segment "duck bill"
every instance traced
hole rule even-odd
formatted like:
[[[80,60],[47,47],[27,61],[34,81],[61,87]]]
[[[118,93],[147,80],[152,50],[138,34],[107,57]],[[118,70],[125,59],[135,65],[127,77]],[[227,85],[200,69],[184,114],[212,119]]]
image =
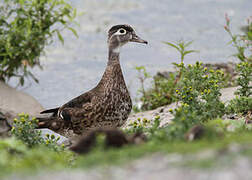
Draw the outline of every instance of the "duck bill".
[[[136,35],[134,35],[130,41],[133,42],[141,43],[148,44],[148,42],[142,39]]]

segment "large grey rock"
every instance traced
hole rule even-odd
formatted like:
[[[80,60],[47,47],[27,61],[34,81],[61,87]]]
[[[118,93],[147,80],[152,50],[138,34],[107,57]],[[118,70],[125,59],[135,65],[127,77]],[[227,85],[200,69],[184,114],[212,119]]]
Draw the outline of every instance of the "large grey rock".
[[[0,81],[0,116],[0,135],[8,131],[9,130],[13,120],[17,115],[19,113],[28,113],[29,115],[37,117],[39,114],[43,109],[43,107],[39,104],[37,100],[31,96],[27,94],[17,90]],[[42,137],[45,137],[45,134],[53,134],[57,137],[60,137],[60,140],[57,142],[60,144],[65,143],[63,144],[68,144],[70,143],[68,139],[48,129],[42,129]]]
[[[12,111],[15,113],[23,113],[21,112],[27,113],[34,116],[43,110],[42,104],[41,106],[36,99],[25,93],[18,91],[14,88],[11,87],[5,83],[0,81],[0,108],[5,110],[8,111]]]
[[[0,108],[0,137],[4,137],[9,136],[9,133],[8,132],[11,128],[12,122],[13,124],[13,119],[18,116],[17,115],[17,114],[11,111],[7,111],[3,109]]]

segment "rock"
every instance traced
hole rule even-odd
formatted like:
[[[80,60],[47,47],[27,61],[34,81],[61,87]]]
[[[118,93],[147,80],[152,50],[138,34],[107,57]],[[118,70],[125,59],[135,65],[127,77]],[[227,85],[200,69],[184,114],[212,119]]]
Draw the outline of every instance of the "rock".
[[[168,111],[171,109],[175,109],[177,107],[178,103],[172,103],[172,104],[165,106],[157,108],[158,109],[142,112],[140,112],[135,114],[131,114],[129,117],[127,122],[124,127],[128,127],[128,125],[132,122],[137,121],[138,118],[143,119],[145,118],[149,120],[154,120],[157,115],[160,116],[160,126],[163,126],[170,122],[173,117],[173,115]]]
[[[237,87],[231,87],[227,88],[221,89],[221,95],[222,93],[221,98],[220,96],[221,101],[225,102],[225,103],[235,98],[235,94],[233,93],[239,88]]]
[[[2,137],[3,136],[7,136],[8,132],[11,128],[10,124],[8,123],[4,115],[3,116],[1,112],[0,114],[0,136]]]
[[[16,89],[9,86],[5,83],[1,81],[0,82],[0,108],[5,110],[7,111],[11,111],[17,114],[22,112],[27,113],[33,116],[34,116],[44,109],[43,108],[36,100],[36,99],[27,94],[16,90]]]
[[[0,137],[4,137],[9,135],[8,132],[11,128],[11,124],[13,123],[13,119],[18,116],[17,115],[16,113],[15,115],[15,113],[11,111],[7,111],[0,108]]]

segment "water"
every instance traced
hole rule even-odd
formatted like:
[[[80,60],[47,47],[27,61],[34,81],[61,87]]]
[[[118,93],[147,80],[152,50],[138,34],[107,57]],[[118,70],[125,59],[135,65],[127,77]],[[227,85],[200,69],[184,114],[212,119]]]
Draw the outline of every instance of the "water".
[[[79,26],[76,28],[79,35],[78,39],[70,32],[66,31],[62,34],[66,41],[64,47],[58,42],[51,45],[46,49],[46,57],[42,57],[42,64],[45,70],[33,69],[33,73],[39,78],[40,82],[39,84],[29,81],[20,89],[35,97],[44,107],[49,108],[61,105],[74,97],[79,95],[95,86],[100,79],[104,71],[107,61],[107,52],[106,35],[107,31],[112,25],[125,23],[132,25],[135,29],[138,35],[150,43],[146,46],[141,44],[129,44],[124,47],[121,52],[121,62],[125,78],[132,96],[135,97],[139,83],[136,78],[137,73],[134,69],[135,66],[144,65],[151,74],[155,74],[159,70],[164,70],[172,67],[171,63],[179,61],[177,52],[173,49],[162,43],[162,41],[169,41],[173,42],[180,39],[189,40],[195,40],[191,48],[199,50],[200,53],[190,55],[186,57],[186,63],[192,63],[198,60],[205,62],[226,62],[234,59],[229,56],[234,53],[234,49],[227,44],[230,40],[229,36],[224,30],[223,26],[225,23],[224,14],[227,13],[231,16],[231,23],[233,31],[238,32],[240,26],[246,23],[246,18],[252,15],[252,0],[246,0],[154,0],[93,0],[71,0],[72,5],[77,8],[79,12],[85,13],[77,19]],[[14,85],[16,80],[12,80],[10,84]]]

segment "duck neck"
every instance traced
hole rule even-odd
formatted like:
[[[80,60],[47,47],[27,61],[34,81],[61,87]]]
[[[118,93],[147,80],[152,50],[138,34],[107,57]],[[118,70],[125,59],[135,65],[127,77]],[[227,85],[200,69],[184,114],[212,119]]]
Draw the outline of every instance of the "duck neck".
[[[126,86],[124,80],[120,64],[119,57],[119,52],[115,51],[113,51],[110,49],[109,48],[108,61],[107,66],[102,78],[98,86],[105,87],[107,88],[105,89],[109,89],[109,87],[114,88],[115,88],[114,86],[120,85]]]
[[[120,58],[120,53],[118,49],[109,49],[108,60],[107,66],[108,64],[108,66],[118,64],[120,64],[120,60],[119,56]]]

